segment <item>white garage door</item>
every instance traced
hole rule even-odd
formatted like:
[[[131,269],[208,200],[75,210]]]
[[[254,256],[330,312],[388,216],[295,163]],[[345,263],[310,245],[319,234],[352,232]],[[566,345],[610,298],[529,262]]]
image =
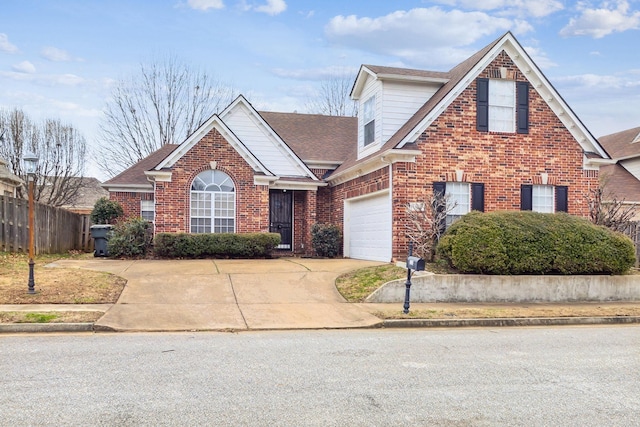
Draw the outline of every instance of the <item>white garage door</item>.
[[[371,197],[345,201],[345,255],[351,258],[358,259],[381,261],[387,262],[391,260],[391,207],[388,192],[383,192]]]

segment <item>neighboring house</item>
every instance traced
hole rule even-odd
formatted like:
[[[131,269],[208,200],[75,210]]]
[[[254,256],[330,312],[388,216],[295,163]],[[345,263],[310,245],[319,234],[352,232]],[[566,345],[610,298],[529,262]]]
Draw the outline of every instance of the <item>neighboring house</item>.
[[[605,202],[610,202],[615,197],[618,201],[622,201],[629,206],[634,205],[640,206],[640,127],[630,129],[601,137],[599,141],[616,163],[600,167],[601,182],[603,186]],[[640,209],[636,209],[635,221],[640,220]]]
[[[52,199],[60,200],[64,195],[64,199],[68,199],[62,205],[54,204],[58,207],[80,214],[86,215],[90,214],[97,200],[103,197],[109,197],[109,192],[103,188],[99,180],[93,177],[46,177],[43,183],[39,200],[43,203],[48,204],[52,204]],[[62,189],[56,188],[62,181],[66,184]],[[57,194],[56,191],[61,191],[62,194]]]
[[[551,85],[511,33],[507,33],[448,72],[437,72],[363,65],[357,75],[351,95],[359,103],[358,118],[282,113],[258,112],[241,96],[218,115],[213,116],[181,144],[166,146],[104,184],[113,199],[121,202],[129,215],[154,214],[155,232],[243,232],[274,231],[282,234],[282,250],[310,254],[311,226],[317,222],[336,224],[343,229],[345,257],[386,261],[405,257],[408,249],[406,209],[409,204],[423,201],[435,191],[443,193],[456,203],[452,219],[473,210],[534,210],[544,212],[564,211],[587,217],[588,207],[584,196],[598,181],[598,167],[613,161]]]
[[[73,199],[60,207],[80,214],[87,215],[91,213],[96,203],[100,198],[105,197],[109,198],[109,192],[103,188],[101,183],[97,178],[91,177],[71,177],[70,180],[80,180],[79,188],[77,193]]]
[[[0,158],[0,195],[13,197],[17,197],[17,188],[21,185],[25,182],[19,177],[11,172],[8,167],[8,162]]]

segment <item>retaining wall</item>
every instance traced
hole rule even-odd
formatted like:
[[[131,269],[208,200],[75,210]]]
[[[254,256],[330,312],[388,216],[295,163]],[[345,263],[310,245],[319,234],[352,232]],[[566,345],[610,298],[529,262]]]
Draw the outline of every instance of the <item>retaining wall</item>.
[[[448,302],[575,302],[640,301],[640,275],[612,276],[504,276],[482,275],[449,275],[427,274],[412,277],[411,303]],[[367,298],[366,302],[379,303],[396,303],[403,302],[405,297],[405,279],[390,282],[382,286]]]

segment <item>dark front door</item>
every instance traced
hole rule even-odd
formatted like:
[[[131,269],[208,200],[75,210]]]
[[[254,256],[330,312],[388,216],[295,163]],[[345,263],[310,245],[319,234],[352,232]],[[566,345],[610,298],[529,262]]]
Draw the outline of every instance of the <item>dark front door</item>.
[[[281,243],[277,249],[292,250],[292,224],[293,202],[293,192],[284,190],[270,190],[270,232],[281,234]]]

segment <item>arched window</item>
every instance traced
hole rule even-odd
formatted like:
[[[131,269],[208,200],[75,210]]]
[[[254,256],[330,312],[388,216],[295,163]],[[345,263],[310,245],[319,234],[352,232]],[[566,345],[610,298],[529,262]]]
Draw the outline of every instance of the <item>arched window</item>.
[[[231,178],[224,172],[217,170],[208,170],[199,174],[194,180],[191,187],[191,198],[190,217],[191,233],[216,233],[235,232],[235,187]]]

